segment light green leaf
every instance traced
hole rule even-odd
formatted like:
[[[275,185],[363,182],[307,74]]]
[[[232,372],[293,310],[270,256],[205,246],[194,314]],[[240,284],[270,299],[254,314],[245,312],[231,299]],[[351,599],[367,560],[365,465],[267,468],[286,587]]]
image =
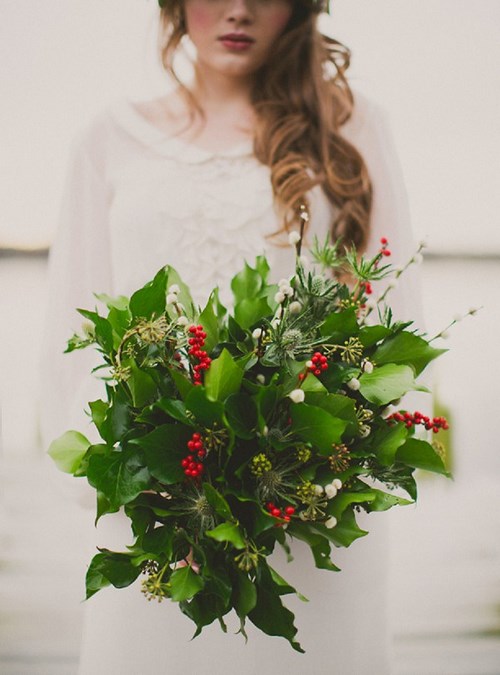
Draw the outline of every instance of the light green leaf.
[[[245,546],[245,539],[238,525],[228,522],[222,523],[212,530],[206,532],[206,535],[220,542],[230,542],[236,549],[243,549]]]
[[[78,469],[83,458],[91,444],[89,440],[82,434],[76,431],[68,431],[53,441],[49,446],[48,453],[59,469],[66,473],[74,474]]]
[[[396,365],[391,363],[374,369],[372,373],[364,373],[360,378],[360,393],[369,401],[377,405],[385,405],[393,401],[398,399],[409,391],[414,390],[416,387],[412,368],[406,365]]]

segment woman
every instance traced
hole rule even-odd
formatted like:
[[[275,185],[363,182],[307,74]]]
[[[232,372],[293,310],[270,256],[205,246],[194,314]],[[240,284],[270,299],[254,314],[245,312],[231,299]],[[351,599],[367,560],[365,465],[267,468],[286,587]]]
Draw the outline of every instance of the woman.
[[[184,36],[188,35],[196,51],[193,83],[179,86],[162,99],[136,104],[121,102],[99,116],[83,133],[75,145],[58,234],[51,255],[51,293],[43,381],[48,390],[42,422],[46,442],[71,426],[89,434],[81,412],[86,402],[104,395],[98,383],[89,384],[90,353],[81,352],[64,359],[59,354],[71,327],[79,328],[74,308],[93,305],[93,291],[127,295],[146,281],[164,264],[172,264],[190,285],[196,300],[202,303],[212,286],[219,285],[226,301],[230,278],[243,262],[265,251],[276,279],[293,272],[293,250],[283,245],[283,233],[296,227],[299,205],[306,205],[311,217],[306,243],[317,233],[322,239],[328,232],[373,253],[381,236],[387,236],[402,262],[413,252],[405,197],[397,161],[381,113],[359,95],[353,98],[343,74],[348,64],[348,50],[319,34],[315,21],[321,6],[312,0],[173,0],[161,3],[162,58],[166,69],[174,78],[173,59]],[[174,672],[262,674],[283,673],[389,674],[386,571],[387,565],[386,519],[362,521],[371,534],[348,550],[339,551],[336,560],[344,570],[340,575],[314,569],[309,552],[297,545],[292,565],[276,559],[275,565],[311,602],[287,602],[297,616],[298,636],[307,654],[297,654],[284,642],[251,630],[246,647],[240,636],[225,635],[213,624],[191,643],[192,626],[173,603],[147,604],[136,585],[126,590],[104,590],[88,602],[80,668],[80,675],[131,675]],[[100,520],[97,544],[118,550],[132,541],[126,520],[118,514]],[[405,306],[416,312],[411,283],[393,299],[403,319]]]

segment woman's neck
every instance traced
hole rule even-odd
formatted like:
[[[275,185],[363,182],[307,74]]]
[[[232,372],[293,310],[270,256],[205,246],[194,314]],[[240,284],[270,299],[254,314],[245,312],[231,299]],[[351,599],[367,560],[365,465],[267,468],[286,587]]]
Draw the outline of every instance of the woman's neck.
[[[197,64],[195,71],[194,79],[190,88],[195,98],[207,117],[216,116],[220,118],[234,117],[234,115],[239,113],[245,116],[252,112],[251,95],[252,80],[249,78],[229,77]]]

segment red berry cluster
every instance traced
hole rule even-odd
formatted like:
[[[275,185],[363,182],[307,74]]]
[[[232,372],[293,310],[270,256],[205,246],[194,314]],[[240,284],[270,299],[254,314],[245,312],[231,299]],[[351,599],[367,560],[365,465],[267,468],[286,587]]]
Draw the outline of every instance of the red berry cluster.
[[[383,237],[380,239],[381,247],[380,253],[384,256],[386,256],[386,257],[391,255],[391,251],[387,248],[388,244],[388,242],[387,238]]]
[[[315,352],[311,358],[312,364],[308,369],[308,370],[316,375],[320,375],[322,371],[328,370],[328,364],[327,357],[319,352]]]
[[[360,285],[366,295],[371,295],[373,292],[373,288],[370,282],[368,281],[362,281],[361,280]]]
[[[406,412],[402,413],[398,412],[394,413],[385,419],[389,422],[394,421],[399,422],[403,422],[407,428],[411,428],[412,426],[420,424],[425,426],[425,430],[432,430],[435,434],[441,429],[445,430],[449,428],[447,420],[443,417],[435,417],[431,418],[417,411],[413,413]]]
[[[198,360],[198,363],[193,366],[193,379],[195,385],[200,385],[202,382],[202,371],[209,368],[211,360],[206,351],[201,349],[205,343],[206,333],[201,325],[191,325],[188,330],[191,336],[188,340],[190,347],[188,354]]]
[[[272,502],[266,502],[266,508],[271,515],[276,518],[279,518],[287,522],[291,521],[291,517],[295,512],[295,508],[292,506],[286,506],[283,510],[278,507]]]
[[[187,443],[188,450],[196,454],[190,454],[181,460],[181,465],[184,470],[185,475],[192,478],[196,478],[202,475],[204,468],[202,461],[206,454],[201,437],[200,433],[193,433],[191,438]]]

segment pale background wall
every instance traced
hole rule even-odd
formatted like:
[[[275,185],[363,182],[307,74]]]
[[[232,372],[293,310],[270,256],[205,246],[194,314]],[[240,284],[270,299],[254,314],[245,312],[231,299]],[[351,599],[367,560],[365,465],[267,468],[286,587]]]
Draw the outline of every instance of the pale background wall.
[[[334,0],[333,18],[325,18],[328,29],[353,49],[352,82],[378,100],[390,113],[410,196],[415,230],[430,243],[423,268],[423,295],[429,332],[437,332],[449,317],[481,303],[485,307],[480,315],[459,325],[449,341],[450,351],[435,368],[436,387],[443,402],[449,407],[453,429],[455,482],[422,477],[419,507],[402,509],[393,515],[391,604],[395,631],[396,675],[500,675],[500,521],[498,510],[500,456],[498,444],[496,383],[500,380],[498,294],[500,275],[499,181],[500,131],[499,124],[500,1],[488,0]],[[53,470],[41,462],[42,449],[37,444],[34,387],[45,298],[46,256],[13,255],[4,249],[38,249],[49,244],[54,230],[69,144],[77,130],[103,107],[122,95],[137,99],[158,95],[166,85],[155,61],[157,0],[0,0],[0,401],[3,419],[3,449],[0,453],[0,673],[7,675],[69,675],[76,672],[84,568],[93,551],[88,515],[53,492]]]

